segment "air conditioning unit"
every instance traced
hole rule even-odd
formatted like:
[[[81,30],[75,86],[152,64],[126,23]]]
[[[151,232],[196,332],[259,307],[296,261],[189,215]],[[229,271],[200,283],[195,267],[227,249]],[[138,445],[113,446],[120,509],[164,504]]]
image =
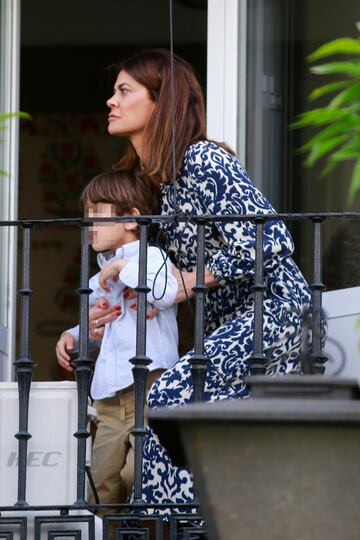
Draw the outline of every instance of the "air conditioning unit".
[[[72,505],[77,498],[76,487],[77,457],[77,440],[73,435],[77,430],[77,387],[75,382],[63,381],[65,382],[34,382],[31,386],[29,406],[29,424],[28,429],[32,436],[28,441],[26,501],[32,506]],[[14,436],[18,431],[19,405],[17,383],[0,382],[0,506],[13,506],[17,500],[18,471],[17,467],[18,455],[18,442]],[[60,531],[69,531],[63,535],[68,537],[71,529],[85,538],[89,536],[89,529],[86,520],[91,514],[85,510],[72,510],[66,518],[68,521],[58,522],[59,511],[32,511],[20,510],[1,513],[1,517],[8,521],[0,522],[0,537],[4,529],[9,537],[20,538],[19,524],[13,522],[20,517],[27,519],[26,538],[34,538],[34,530],[35,518],[44,520],[41,526],[41,540],[47,540],[52,531],[57,531],[56,537],[60,537]],[[95,516],[95,540],[102,540],[102,520]],[[87,463],[90,464],[91,442],[90,437],[87,441]],[[95,414],[95,409],[88,407],[89,418]],[[79,518],[85,520],[83,523],[75,520]]]
[[[28,430],[32,436],[28,442],[26,499],[29,505],[66,505],[73,504],[76,498],[77,439],[72,435],[77,431],[77,388],[75,382],[66,381],[62,382],[32,382],[30,394]],[[18,453],[18,442],[14,436],[18,431],[19,408],[17,383],[1,382],[0,387],[0,506],[12,506],[17,500],[17,485],[18,471],[17,467]],[[88,442],[88,460],[90,461],[91,442],[89,437]]]
[[[323,307],[328,323],[328,336],[324,351],[328,358],[326,365],[325,375],[330,375],[335,374],[341,377],[348,377],[357,379],[360,383],[360,287],[349,288],[325,292],[323,295]]]

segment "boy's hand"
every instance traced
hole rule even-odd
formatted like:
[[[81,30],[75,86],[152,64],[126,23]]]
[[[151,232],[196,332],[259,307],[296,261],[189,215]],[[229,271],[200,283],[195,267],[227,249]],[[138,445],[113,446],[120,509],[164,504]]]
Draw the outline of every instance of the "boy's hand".
[[[128,262],[126,259],[118,259],[107,264],[103,267],[100,273],[99,278],[99,284],[106,292],[110,292],[111,288],[107,284],[107,279],[111,279],[116,283],[119,279],[119,274]]]
[[[70,361],[71,359],[69,354],[74,348],[75,340],[71,333],[65,332],[60,338],[56,346],[56,352],[57,360],[60,366],[67,371],[72,372],[75,370],[71,365]]]

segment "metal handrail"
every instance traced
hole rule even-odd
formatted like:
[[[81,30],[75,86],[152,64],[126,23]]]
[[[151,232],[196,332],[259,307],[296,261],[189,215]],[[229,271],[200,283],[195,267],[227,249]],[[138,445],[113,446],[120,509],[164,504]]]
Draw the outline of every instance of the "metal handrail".
[[[146,284],[146,269],[148,228],[152,223],[166,224],[175,220],[179,222],[191,221],[197,225],[197,255],[195,295],[196,306],[195,317],[195,341],[194,354],[191,364],[194,398],[200,401],[203,397],[208,360],[204,346],[205,322],[205,299],[206,289],[204,280],[205,260],[205,230],[208,223],[231,221],[250,221],[254,223],[256,239],[255,248],[254,307],[254,340],[253,353],[249,360],[251,375],[264,374],[267,360],[263,348],[263,298],[265,290],[263,244],[264,224],[268,221],[310,221],[313,225],[313,276],[311,286],[313,305],[311,323],[312,327],[311,372],[323,373],[325,359],[320,328],[322,323],[321,297],[323,292],[321,255],[322,249],[322,226],[327,220],[348,219],[360,219],[360,212],[296,213],[260,214],[197,215],[177,214],[166,216],[139,216],[110,218],[30,219],[0,221],[0,227],[20,227],[23,231],[22,287],[18,292],[21,298],[20,309],[21,332],[19,357],[14,363],[18,383],[19,399],[19,429],[17,435],[19,452],[18,469],[18,499],[14,507],[0,507],[0,512],[23,509],[40,510],[60,510],[63,515],[73,509],[84,508],[91,509],[103,507],[129,509],[145,508],[142,498],[142,465],[143,443],[145,432],[144,409],[147,373],[151,359],[146,357],[146,296],[149,290]],[[34,227],[42,227],[51,225],[76,226],[81,227],[81,279],[78,291],[80,298],[80,342],[78,358],[73,361],[78,389],[78,429],[74,435],[77,439],[77,499],[72,506],[29,506],[26,499],[26,478],[27,442],[31,436],[28,430],[29,400],[32,374],[35,365],[31,357],[30,340],[31,275],[31,233]],[[87,404],[94,362],[89,356],[89,315],[88,298],[91,291],[89,287],[89,226],[95,222],[124,222],[137,221],[140,226],[139,276],[136,290],[138,297],[136,354],[130,361],[133,365],[135,400],[135,462],[134,499],[131,504],[89,506],[85,498],[85,473],[86,441],[90,434],[87,428]],[[174,509],[197,508],[197,501],[187,504],[172,504],[146,505],[150,509]]]

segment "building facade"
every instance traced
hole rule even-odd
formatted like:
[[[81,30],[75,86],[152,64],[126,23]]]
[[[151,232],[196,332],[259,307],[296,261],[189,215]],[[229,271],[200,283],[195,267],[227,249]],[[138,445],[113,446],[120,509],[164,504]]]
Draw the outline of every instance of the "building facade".
[[[121,142],[110,138],[106,132],[106,98],[111,90],[112,78],[104,68],[140,47],[169,47],[169,1],[134,0],[130,3],[117,0],[94,1],[0,0],[0,112],[22,110],[29,112],[34,120],[20,124],[16,118],[8,122],[0,148],[1,168],[8,172],[0,177],[0,219],[73,217],[79,215],[78,194],[85,182],[100,171],[109,168],[121,151]],[[309,132],[292,130],[291,123],[308,107],[307,96],[318,80],[310,73],[306,58],[320,44],[340,36],[357,37],[356,23],[360,15],[357,0],[343,0],[340,15],[337,0],[173,0],[174,50],[192,63],[197,70],[207,96],[208,137],[228,143],[245,164],[254,181],[264,192],[278,211],[341,211],[346,209],[346,193],[351,164],[337,168],[329,179],[319,181],[319,168],[305,169],[297,150],[309,136]],[[36,231],[33,240],[33,336],[34,358],[38,365],[37,380],[51,379],[57,376],[53,350],[58,334],[77,319],[77,300],[73,292],[77,285],[79,236],[62,228],[51,231]],[[0,380],[12,380],[12,363],[16,354],[16,323],[17,257],[21,247],[15,227],[1,227],[0,235]],[[310,270],[310,233],[304,225],[292,229],[296,245],[295,257],[306,275]],[[344,235],[330,225],[325,232],[324,256],[332,257]],[[349,281],[341,282],[341,267],[329,288],[339,288],[358,284],[358,266],[356,262]],[[351,244],[358,233],[347,228],[347,241]],[[41,271],[48,275],[45,286]]]

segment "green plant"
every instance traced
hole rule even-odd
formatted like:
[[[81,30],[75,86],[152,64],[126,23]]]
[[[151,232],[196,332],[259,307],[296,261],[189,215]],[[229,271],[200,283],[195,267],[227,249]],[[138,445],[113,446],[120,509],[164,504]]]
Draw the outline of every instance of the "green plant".
[[[10,119],[15,117],[27,119],[31,119],[31,116],[27,113],[20,111],[16,112],[10,113],[4,113],[0,114],[0,131],[4,131],[7,127],[6,122]],[[0,170],[0,175],[7,175],[7,172],[3,170]],[[1,139],[0,142],[2,142]]]
[[[320,176],[324,176],[332,171],[340,162],[352,160],[354,164],[348,195],[348,202],[352,201],[356,193],[360,188],[360,39],[346,38],[341,38],[326,43],[313,52],[308,58],[309,63],[321,60],[331,58],[330,62],[320,64],[310,68],[312,73],[322,76],[333,76],[333,80],[314,89],[309,96],[309,101],[313,102],[325,96],[330,98],[327,105],[303,113],[293,125],[297,128],[308,127],[318,128],[318,132],[300,148],[300,151],[308,153],[305,164],[309,167],[322,158],[326,161]],[[360,32],[360,23],[356,23],[357,28]]]

